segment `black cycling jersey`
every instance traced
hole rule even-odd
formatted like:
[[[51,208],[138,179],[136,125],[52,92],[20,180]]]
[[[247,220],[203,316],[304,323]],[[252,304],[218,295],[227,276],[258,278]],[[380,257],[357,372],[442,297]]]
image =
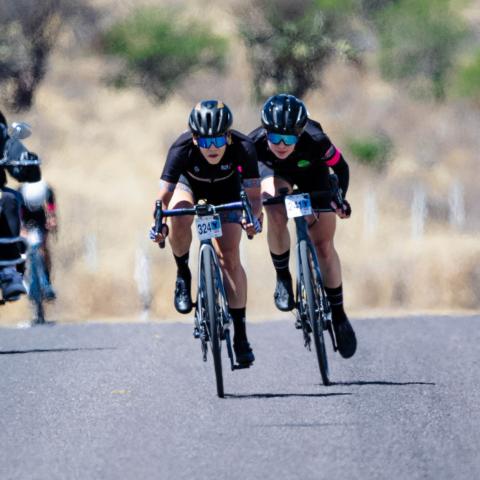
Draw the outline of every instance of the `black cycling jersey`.
[[[185,175],[192,186],[196,184],[219,184],[237,174],[237,167],[241,166],[243,179],[259,178],[259,174],[255,149],[250,138],[232,129],[231,134],[231,141],[227,146],[225,153],[219,163],[215,165],[210,164],[203,156],[198,147],[194,145],[191,132],[184,132],[170,148],[161,178],[163,180],[170,183],[177,183],[181,175]]]
[[[349,182],[349,168],[341,153],[332,143],[318,122],[309,119],[305,128],[298,141],[292,154],[285,159],[278,159],[268,147],[266,131],[261,126],[249,134],[255,145],[259,162],[260,172],[262,179],[273,176],[277,176],[282,178],[292,185],[297,185],[299,189],[306,192],[318,190],[327,190],[329,186],[329,168],[332,168],[339,178],[339,184],[344,197],[347,191]]]
[[[199,149],[193,142],[191,133],[187,132],[181,135],[170,148],[161,179],[170,183],[179,183],[185,186],[192,193],[195,203],[202,199],[214,205],[221,204],[240,200],[241,180],[256,179],[260,178],[255,148],[250,138],[235,130],[231,130],[229,143],[220,162],[215,165],[210,164],[203,156]],[[222,221],[238,223],[239,215],[222,216]],[[241,166],[241,178],[237,168]]]

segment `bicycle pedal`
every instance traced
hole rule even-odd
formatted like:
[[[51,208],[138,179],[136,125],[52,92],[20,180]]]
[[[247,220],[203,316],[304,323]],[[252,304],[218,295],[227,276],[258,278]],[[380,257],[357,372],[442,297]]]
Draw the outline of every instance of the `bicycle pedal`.
[[[193,337],[197,339],[200,338],[200,333],[199,329],[195,327],[193,331]]]

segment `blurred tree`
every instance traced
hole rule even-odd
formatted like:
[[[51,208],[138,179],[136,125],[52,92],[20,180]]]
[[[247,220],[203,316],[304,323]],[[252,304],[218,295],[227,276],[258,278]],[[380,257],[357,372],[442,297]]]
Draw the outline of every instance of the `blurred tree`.
[[[225,57],[228,45],[226,39],[209,33],[208,28],[192,22],[185,22],[175,11],[151,8],[144,8],[138,10],[127,19],[115,25],[104,35],[103,48],[105,53],[118,57],[121,61],[119,68],[113,76],[113,82],[116,87],[139,86],[153,99],[160,102],[164,101],[180,81],[196,70],[207,68],[220,70],[224,67]]]
[[[87,24],[90,29],[96,22],[96,12],[83,0],[1,0],[0,5],[0,98],[7,107],[16,111],[29,109],[32,105],[36,90],[46,74],[49,56],[56,43],[62,28],[66,23],[78,30]]]
[[[251,0],[248,4],[244,4],[239,11],[239,30],[247,47],[247,52],[253,68],[253,89],[257,101],[278,92],[288,92],[301,97],[318,83],[318,75],[335,54],[341,54],[350,59],[355,59],[356,55],[346,35],[349,25],[347,17],[355,9],[358,0],[298,0],[294,2],[283,0]]]
[[[376,17],[376,23],[380,41],[380,64],[383,75],[388,79],[408,81],[413,90],[420,94],[431,93],[436,100],[443,100],[445,96],[446,81],[454,63],[454,57],[458,50],[460,45],[466,34],[466,28],[459,13],[452,6],[450,0],[397,0],[381,10]]]

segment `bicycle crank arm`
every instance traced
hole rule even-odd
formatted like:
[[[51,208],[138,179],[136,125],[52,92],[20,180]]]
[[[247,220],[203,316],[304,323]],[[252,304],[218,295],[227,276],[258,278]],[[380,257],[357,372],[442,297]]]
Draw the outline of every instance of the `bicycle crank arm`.
[[[334,334],[333,328],[332,321],[328,320],[327,323],[327,329],[330,335],[334,351],[338,351],[338,348]]]

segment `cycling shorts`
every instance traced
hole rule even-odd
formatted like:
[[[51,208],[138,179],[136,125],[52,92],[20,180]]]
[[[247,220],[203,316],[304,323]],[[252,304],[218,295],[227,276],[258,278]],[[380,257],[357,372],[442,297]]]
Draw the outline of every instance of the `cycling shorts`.
[[[233,202],[240,201],[240,181],[238,175],[233,175],[228,179],[217,182],[204,182],[188,178],[188,175],[181,175],[178,181],[181,184],[193,194],[195,204],[201,200],[205,200],[208,204],[217,205]],[[220,212],[220,218],[222,223],[241,223],[242,215],[241,209],[227,212]]]

